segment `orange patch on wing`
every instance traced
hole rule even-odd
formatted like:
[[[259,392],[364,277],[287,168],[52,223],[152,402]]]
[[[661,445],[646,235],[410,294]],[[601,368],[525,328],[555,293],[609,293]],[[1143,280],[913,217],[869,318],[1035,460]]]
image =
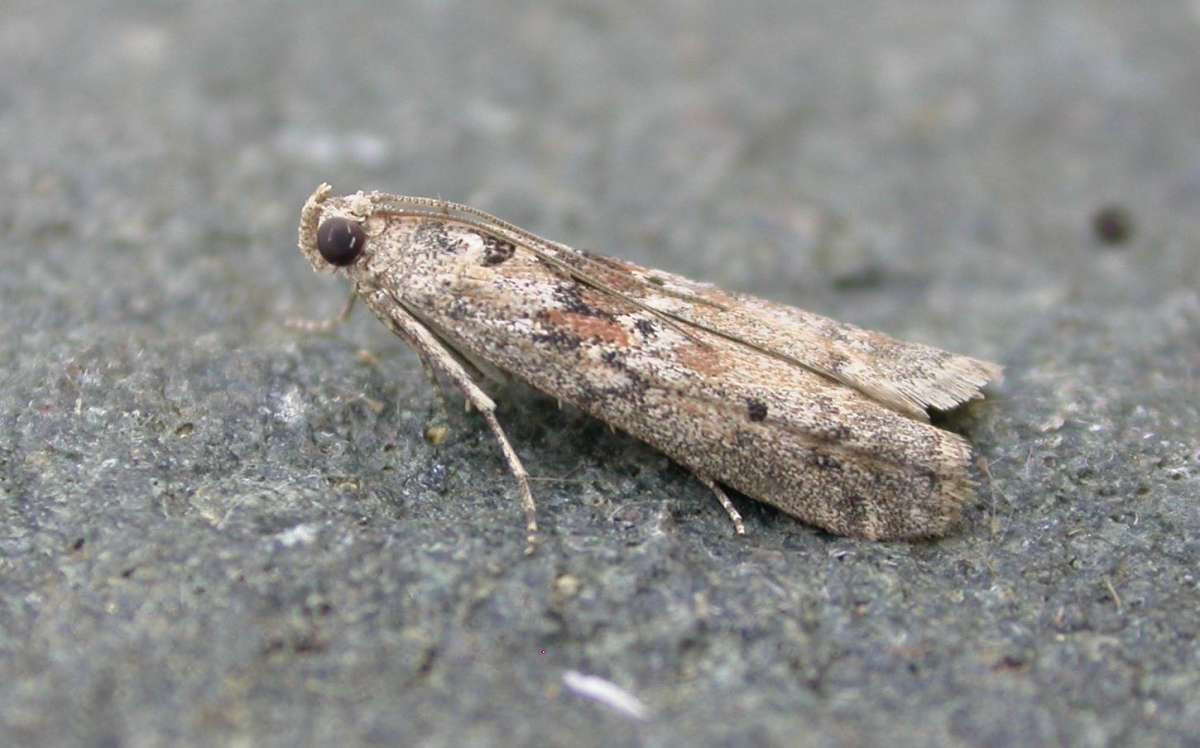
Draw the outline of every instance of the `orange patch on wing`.
[[[566,330],[584,340],[597,339],[605,343],[613,344],[619,347],[626,347],[630,345],[630,338],[628,332],[618,323],[600,318],[569,312],[552,310],[545,313],[545,319],[552,326]]]
[[[726,355],[716,344],[708,347],[693,343],[689,343],[675,348],[675,355],[684,366],[705,377],[723,374],[731,367]]]

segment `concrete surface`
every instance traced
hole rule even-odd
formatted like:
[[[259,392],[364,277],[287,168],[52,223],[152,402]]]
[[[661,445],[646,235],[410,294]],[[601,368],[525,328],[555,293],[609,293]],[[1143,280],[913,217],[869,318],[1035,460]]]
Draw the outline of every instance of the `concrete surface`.
[[[1200,715],[1200,443],[1200,4],[1107,2],[511,3],[9,3],[0,10],[0,737],[2,745],[1062,745],[1195,744]],[[957,535],[928,544],[876,544],[829,537],[741,497],[750,535],[738,539],[705,489],[653,451],[519,387],[502,394],[501,418],[534,476],[546,544],[524,559],[520,511],[492,439],[477,417],[456,415],[450,441],[436,449],[420,438],[432,395],[415,357],[365,313],[336,336],[299,336],[283,320],[333,314],[345,289],[311,273],[293,246],[299,205],[322,179],[345,191],[372,188],[465,200],[556,238],[1004,363],[1010,376],[990,401],[947,419],[976,442],[986,463],[980,494]],[[641,700],[642,721],[566,687],[565,671],[604,678]],[[1123,243],[1105,244],[1091,222],[1105,205],[1125,210],[1133,231]]]

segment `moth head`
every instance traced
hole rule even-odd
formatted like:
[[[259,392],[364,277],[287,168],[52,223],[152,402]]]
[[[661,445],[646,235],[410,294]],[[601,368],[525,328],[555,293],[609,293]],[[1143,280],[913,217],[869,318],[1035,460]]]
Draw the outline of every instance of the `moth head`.
[[[308,199],[302,209],[299,233],[299,248],[317,272],[333,272],[340,268],[348,268],[369,255],[368,246],[369,241],[365,226],[371,212],[371,200],[360,193],[346,197],[331,197],[332,187],[322,183]]]

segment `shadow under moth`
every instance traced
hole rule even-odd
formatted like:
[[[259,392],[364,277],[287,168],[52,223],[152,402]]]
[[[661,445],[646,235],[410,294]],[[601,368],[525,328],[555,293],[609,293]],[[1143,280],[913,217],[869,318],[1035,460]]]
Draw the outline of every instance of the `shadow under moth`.
[[[538,534],[535,507],[526,472],[494,414],[495,404],[480,386],[486,378],[508,374],[655,447],[679,463],[713,491],[741,534],[743,525],[722,484],[832,533],[872,539],[914,539],[944,535],[973,493],[970,444],[960,436],[929,424],[928,409],[946,410],[982,396],[981,388],[1002,374],[996,364],[893,338],[804,311],[550,241],[474,208],[434,199],[365,191],[339,197],[324,183],[308,198],[300,214],[299,247],[314,269],[348,277],[354,290],[340,320],[359,296],[386,326],[415,349],[436,386],[440,375],[455,385],[489,425],[517,483],[531,550]],[[310,329],[327,329],[331,322],[301,324]],[[426,430],[432,442],[445,430]]]

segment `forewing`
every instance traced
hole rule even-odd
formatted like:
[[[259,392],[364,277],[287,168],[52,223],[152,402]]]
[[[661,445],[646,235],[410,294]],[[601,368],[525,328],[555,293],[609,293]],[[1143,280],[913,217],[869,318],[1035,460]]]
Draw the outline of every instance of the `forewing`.
[[[906,342],[799,309],[746,295],[726,293],[715,286],[621,260],[582,253],[562,254],[563,259],[583,273],[663,314],[806,368],[851,387],[893,409],[918,419],[927,420],[926,408],[945,410],[981,396],[980,388],[1002,375],[999,365],[917,343]]]

